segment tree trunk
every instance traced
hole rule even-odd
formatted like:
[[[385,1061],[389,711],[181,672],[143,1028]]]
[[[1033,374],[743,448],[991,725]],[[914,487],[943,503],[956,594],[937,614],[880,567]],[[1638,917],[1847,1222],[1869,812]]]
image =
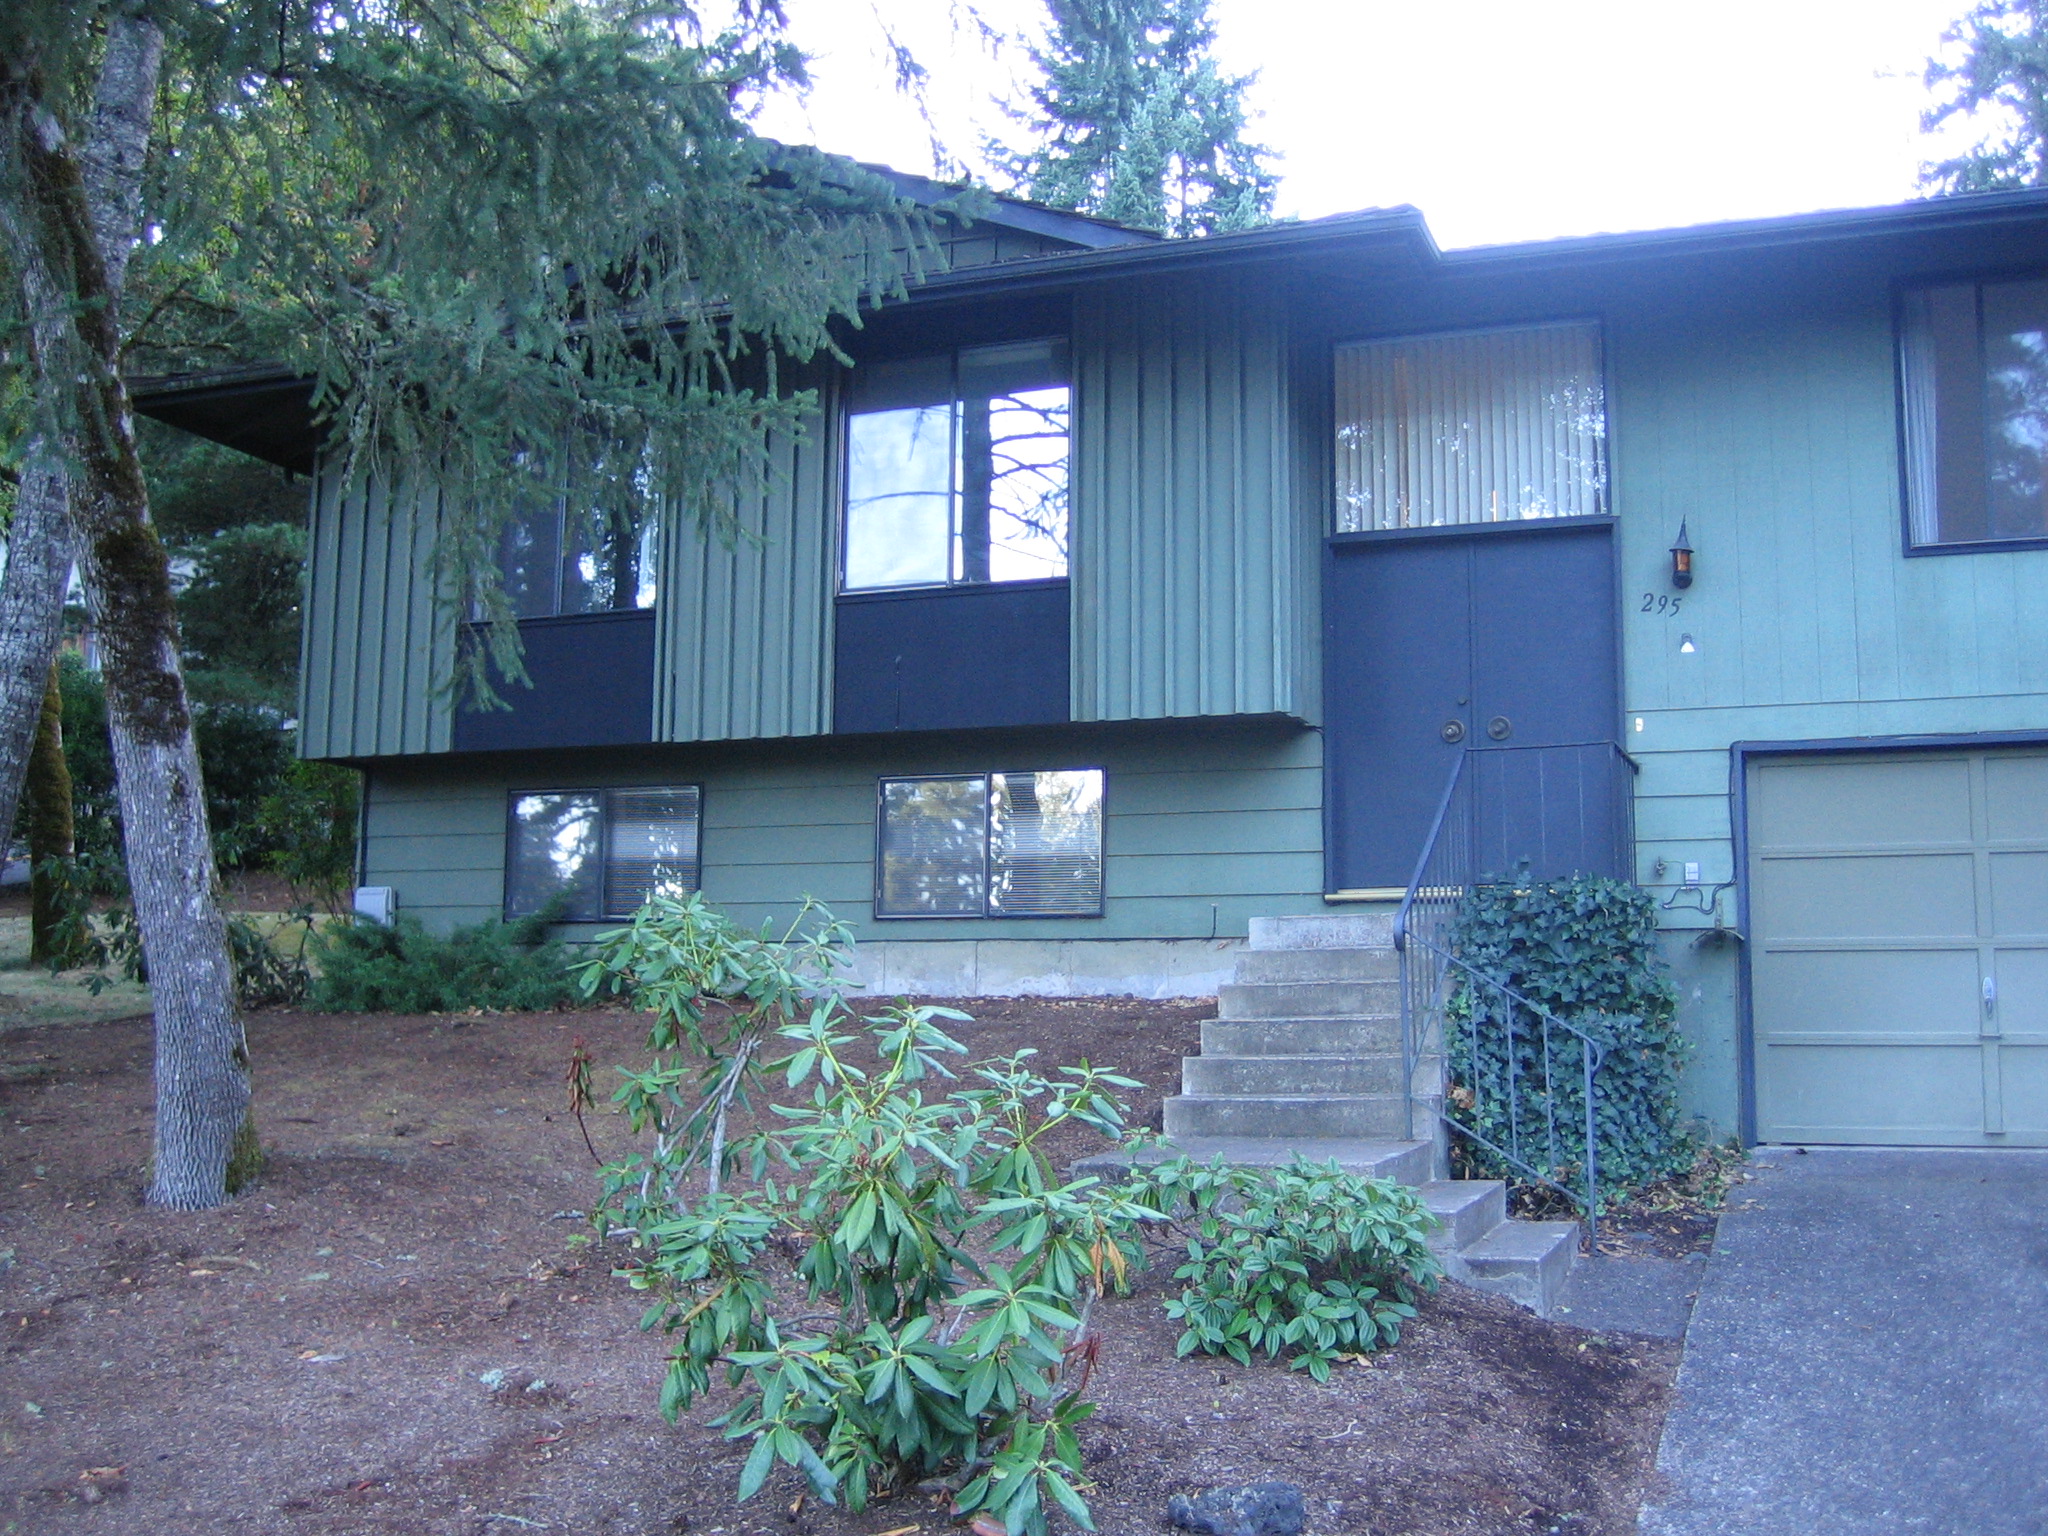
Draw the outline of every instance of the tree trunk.
[[[178,639],[166,553],[151,523],[128,398],[119,370],[118,302],[125,264],[137,233],[141,178],[163,36],[146,18],[110,14],[90,144],[82,156],[42,100],[33,61],[0,63],[0,83],[30,192],[8,220],[26,282],[69,299],[64,333],[33,326],[29,342],[39,385],[60,398],[72,479],[69,504],[88,605],[103,640],[111,742],[123,814],[128,872],[156,1005],[156,1115],[151,1204],[182,1209],[208,1208],[226,1199],[228,1163],[244,1130],[250,1091],[197,756],[178,656]]]
[[[0,577],[0,826],[14,827],[25,768],[41,714],[44,690],[60,639],[63,600],[71,569],[71,540],[66,507],[67,476],[49,458],[42,443],[32,444],[17,496],[4,577]]]
[[[51,868],[52,859],[68,864],[74,852],[73,784],[63,750],[62,701],[58,667],[51,666],[27,772],[24,796],[31,877],[30,962],[70,961],[69,948],[59,932],[64,915],[65,875]]]

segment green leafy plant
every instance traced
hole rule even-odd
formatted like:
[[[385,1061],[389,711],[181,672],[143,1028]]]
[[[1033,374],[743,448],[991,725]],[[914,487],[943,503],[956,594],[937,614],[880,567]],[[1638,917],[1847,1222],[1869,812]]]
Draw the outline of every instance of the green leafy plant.
[[[429,933],[417,919],[403,913],[392,926],[360,919],[336,921],[325,927],[311,945],[316,973],[307,998],[312,1008],[332,1012],[459,1012],[471,1009],[531,1010],[551,1008],[571,996],[568,952],[561,944],[546,939],[546,929],[557,913],[548,910],[514,923],[492,921],[456,929],[445,936]]]
[[[256,819],[270,848],[265,863],[289,882],[295,892],[338,916],[345,910],[356,869],[356,839],[362,777],[357,770],[330,763],[294,760],[271,792],[260,801]]]
[[[1655,951],[1656,911],[1653,897],[1633,884],[1604,877],[1580,876],[1550,882],[1511,878],[1476,884],[1464,896],[1450,943],[1466,964],[1590,1035],[1606,1052],[1596,1078],[1595,1114],[1600,1192],[1607,1197],[1681,1170],[1690,1164],[1696,1148],[1682,1126],[1678,1089],[1688,1045],[1676,1027],[1676,994]],[[1580,1046],[1553,1028],[1548,1053],[1534,1017],[1503,994],[1454,968],[1446,1037],[1451,1103],[1489,1140],[1505,1146],[1511,1122],[1544,1128],[1542,1156],[1560,1183],[1579,1178],[1585,1162],[1585,1095]],[[1519,1176],[1485,1148],[1460,1137],[1453,1146],[1464,1172],[1474,1176]],[[1554,1117],[1557,1156],[1550,1158],[1549,1133]],[[1471,1030],[1475,1016],[1490,1027]]]
[[[1395,1182],[1342,1173],[1334,1163],[1320,1165],[1298,1158],[1281,1169],[1256,1169],[1176,1159],[1144,1171],[1141,1185],[1153,1207],[1174,1218],[1176,1233],[1185,1237],[1187,1261],[1174,1274],[1185,1286],[1166,1306],[1167,1315],[1185,1325],[1176,1353],[1224,1354],[1249,1365],[1254,1351],[1272,1358],[1288,1353],[1290,1366],[1326,1382],[1333,1362],[1397,1342],[1402,1324],[1415,1316],[1414,1298],[1438,1286],[1443,1272],[1427,1241],[1437,1223],[1416,1191]]]
[[[960,1513],[987,1512],[1012,1533],[1042,1532],[1053,1508],[1090,1530],[1076,1428],[1093,1410],[1083,1397],[1096,1346],[1086,1327],[1094,1297],[1121,1283],[1140,1253],[1131,1233],[1150,1209],[1097,1179],[1059,1180],[1041,1146],[1047,1130],[1073,1120],[1114,1138],[1125,1128],[1115,1089],[1136,1085],[1085,1065],[1041,1075],[1024,1052],[954,1078],[943,1062],[965,1051],[940,1025],[964,1014],[907,1004],[856,1019],[834,975],[846,960],[845,928],[810,906],[790,930],[749,934],[694,896],[655,898],[581,970],[585,992],[622,991],[655,1013],[652,1066],[628,1074],[615,1099],[652,1147],[606,1170],[601,1223],[633,1232],[634,1259],[619,1272],[656,1298],[642,1321],[675,1341],[660,1406],[671,1418],[700,1399],[720,1375],[736,1399],[714,1422],[752,1444],[737,1491],[751,1498],[779,1461],[800,1471],[818,1497],[860,1509],[873,1497],[931,1477],[947,1478]],[[768,1106],[763,1124],[729,1137],[730,1116],[760,1094],[771,1072],[806,1101]],[[744,1167],[743,1189],[723,1181]]]

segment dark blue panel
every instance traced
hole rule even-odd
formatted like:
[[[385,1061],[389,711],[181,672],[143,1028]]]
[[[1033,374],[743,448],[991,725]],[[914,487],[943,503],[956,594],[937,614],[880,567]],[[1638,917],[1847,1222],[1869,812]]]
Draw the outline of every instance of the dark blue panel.
[[[1490,749],[1473,765],[1477,847],[1487,869],[1526,857],[1535,865],[1627,874],[1626,832],[1617,830],[1614,750],[1553,750],[1615,740],[1619,722],[1617,612],[1611,525],[1605,520],[1335,539],[1331,547],[1325,587],[1326,770],[1329,877],[1335,890],[1407,885],[1454,762],[1465,749]]]
[[[842,596],[836,610],[834,731],[841,734],[903,730],[932,730],[1063,723],[1069,720],[1069,593],[1064,580]]]
[[[620,612],[523,621],[520,628],[531,689],[494,679],[494,686],[511,710],[480,711],[459,707],[453,720],[452,745],[457,752],[641,744],[652,740],[654,614],[650,609]]]

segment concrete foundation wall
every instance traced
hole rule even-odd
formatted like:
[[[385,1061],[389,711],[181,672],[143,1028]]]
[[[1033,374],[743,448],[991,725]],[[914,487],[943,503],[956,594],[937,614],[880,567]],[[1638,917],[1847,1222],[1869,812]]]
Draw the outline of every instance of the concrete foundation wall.
[[[857,947],[853,976],[870,996],[1043,996],[1047,997],[1132,996],[1147,998],[1211,997],[1230,979],[1241,940],[1091,940],[1045,941],[1013,940],[893,941],[882,939],[863,942]]]

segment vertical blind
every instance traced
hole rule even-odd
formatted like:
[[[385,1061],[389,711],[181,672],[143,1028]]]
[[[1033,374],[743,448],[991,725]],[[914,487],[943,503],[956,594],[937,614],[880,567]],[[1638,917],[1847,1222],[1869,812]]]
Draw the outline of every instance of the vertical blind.
[[[1607,508],[1606,419],[1597,324],[1565,323],[1363,342],[1335,349],[1336,530],[1348,532],[1603,514]]]

